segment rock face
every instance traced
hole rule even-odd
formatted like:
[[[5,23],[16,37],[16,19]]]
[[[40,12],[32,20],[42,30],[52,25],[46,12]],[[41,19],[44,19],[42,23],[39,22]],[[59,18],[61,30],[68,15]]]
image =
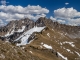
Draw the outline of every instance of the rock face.
[[[35,23],[36,26],[41,27],[46,26],[45,23],[45,19],[47,18],[39,18]]]
[[[34,27],[34,22],[31,20],[27,18],[23,19],[22,19],[18,21],[19,20],[9,22],[7,25],[8,26],[2,27],[0,29],[0,34],[2,37],[3,39],[3,37],[7,39],[5,40],[9,40],[11,42],[17,38],[23,33],[24,33],[24,31],[26,31]],[[23,31],[21,31],[22,29]]]
[[[29,37],[27,42],[29,43],[25,46],[24,45],[25,49],[23,49],[22,53],[20,53],[18,53],[23,55],[21,56],[27,56],[27,58],[23,60],[25,60],[29,57],[26,54],[28,53],[29,55],[30,60],[31,58],[30,56],[32,56],[34,60],[76,60],[80,59],[80,43],[79,45],[80,41],[79,42],[80,38],[80,26],[73,26],[57,23],[59,22],[54,22],[50,19],[46,18],[42,18],[42,17],[40,18],[35,22],[27,18],[19,20],[9,22],[6,26],[2,27],[0,27],[0,40],[3,40],[3,42],[7,40],[8,41],[12,43],[14,46],[14,43],[21,43],[22,39],[21,41],[22,37],[27,38],[25,37]],[[39,32],[37,32],[38,30],[38,27],[45,27],[44,29]],[[23,47],[17,49],[17,47],[15,46],[18,52],[18,49],[24,48]],[[23,53],[25,52],[27,51],[27,53],[24,55]],[[32,31],[34,31],[34,32],[30,34],[29,32],[33,32]],[[19,52],[22,51],[20,50],[19,50]],[[6,55],[5,52],[4,55]],[[16,55],[18,54],[16,53],[15,53]],[[35,29],[34,27],[35,25]],[[35,30],[36,28],[37,30]],[[31,31],[29,30],[33,30]],[[6,47],[5,48],[6,50]]]
[[[80,26],[71,26],[63,24],[57,23],[59,22],[53,22],[51,19],[43,18],[42,17],[40,18],[35,22],[27,18],[19,20],[9,22],[7,25],[8,26],[0,27],[0,38],[3,40],[9,40],[10,42],[14,42],[15,38],[16,39],[22,34],[26,31],[34,27],[35,26],[40,27],[44,27],[45,26],[52,29],[56,29],[58,31],[62,32],[71,38],[80,38]],[[23,30],[23,31],[22,32],[22,30]],[[2,36],[2,37],[1,38],[1,36]]]
[[[31,20],[27,18],[23,19],[14,21],[10,21],[12,22],[8,23],[7,28],[10,29],[11,29],[14,24],[15,30],[21,29],[22,26],[26,26],[25,30],[28,30],[32,28],[33,26],[34,28],[34,22]]]

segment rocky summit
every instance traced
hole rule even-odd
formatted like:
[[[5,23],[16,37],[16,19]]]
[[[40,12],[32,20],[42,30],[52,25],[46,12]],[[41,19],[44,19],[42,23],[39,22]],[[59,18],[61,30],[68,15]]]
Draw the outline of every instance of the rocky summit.
[[[59,22],[53,22],[53,20],[46,18],[40,17],[42,18],[39,18],[35,23],[34,21],[27,18],[19,20],[9,22],[6,26],[2,27],[0,27],[0,60],[80,60],[80,26],[73,26],[57,23]]]

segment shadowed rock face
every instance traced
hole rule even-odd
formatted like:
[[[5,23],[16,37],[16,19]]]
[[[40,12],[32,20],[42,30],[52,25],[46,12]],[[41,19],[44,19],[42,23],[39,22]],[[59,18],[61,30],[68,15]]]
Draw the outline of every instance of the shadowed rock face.
[[[14,21],[10,21],[12,22],[8,23],[7,28],[10,29],[11,29],[14,24],[15,26],[15,30],[17,30],[21,28],[22,26],[26,26],[26,28],[24,29],[28,30],[32,28],[33,26],[34,28],[34,22],[31,20],[27,18],[23,19]]]
[[[46,26],[45,21],[46,18],[39,18],[35,23],[36,26],[41,27]]]

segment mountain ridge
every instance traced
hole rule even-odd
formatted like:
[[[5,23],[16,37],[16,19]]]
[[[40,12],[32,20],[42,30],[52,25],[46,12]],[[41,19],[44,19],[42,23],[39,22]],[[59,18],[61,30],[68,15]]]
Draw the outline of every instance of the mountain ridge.
[[[40,18],[35,22],[27,18],[16,21],[12,21],[8,24],[5,26],[0,28],[0,40],[7,42],[5,41],[7,41],[11,42],[16,48],[16,44],[20,44],[25,41],[28,41],[25,43],[29,43],[25,45],[24,44],[19,46],[23,46],[20,48],[24,47],[26,49],[23,49],[23,51],[26,50],[31,53],[31,57],[32,55],[35,59],[48,60],[73,60],[80,59],[80,48],[79,50],[80,46],[79,48],[80,43],[79,45],[80,41],[79,42],[80,38],[80,26],[73,26],[57,23],[59,22],[54,22],[50,19],[41,17],[42,18]],[[16,41],[14,40],[19,39]]]

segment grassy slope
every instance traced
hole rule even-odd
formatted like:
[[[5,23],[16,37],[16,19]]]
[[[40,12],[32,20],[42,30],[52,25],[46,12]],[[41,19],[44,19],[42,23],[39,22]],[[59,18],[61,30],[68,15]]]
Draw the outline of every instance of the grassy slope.
[[[37,47],[33,45],[29,45],[18,47],[14,45],[12,45],[12,44],[8,42],[0,41],[0,60],[56,60],[54,59],[59,60],[59,58],[53,53],[51,53],[53,52],[47,49],[40,49]]]
[[[35,40],[30,43],[30,44],[23,47],[18,47],[14,45],[10,44],[12,43],[7,43],[3,41],[0,41],[0,60],[34,60],[32,59],[37,60],[61,60],[61,58],[55,54],[57,53],[55,52],[58,52],[62,54],[64,56],[68,58],[68,60],[71,60],[80,59],[80,57],[75,52],[76,50],[79,54],[80,52],[80,39],[76,38],[78,39],[72,39],[65,35],[66,34],[61,31],[54,29],[49,28],[45,28],[42,32],[43,33],[36,33],[36,39],[33,39]],[[41,43],[46,44],[52,46],[53,50],[54,51],[45,48]],[[73,45],[74,43],[75,47],[72,47],[70,44],[66,43],[64,44],[62,43],[66,41],[69,42],[74,42]],[[67,50],[68,49],[72,52],[68,52]],[[49,35],[50,36],[47,35],[48,33]]]
[[[49,29],[51,28],[47,29],[46,29],[42,31],[42,34],[39,33],[36,35],[38,39],[36,39],[30,44],[32,45],[40,47],[41,46],[41,42],[44,42],[42,43],[47,44],[53,47],[54,50],[61,53],[62,55],[66,57],[70,60],[80,59],[79,58],[78,54],[75,53],[76,50],[79,54],[80,52],[80,43],[79,45],[80,41],[79,42],[80,39],[72,39],[65,35],[64,32],[62,35],[62,32],[54,29]],[[64,41],[71,42],[75,42],[72,44],[76,45],[73,47],[68,43],[63,44],[63,42],[66,42]],[[67,51],[68,48],[71,52]],[[48,33],[50,36],[50,37],[47,35]],[[61,45],[61,43],[62,43],[62,44]]]

